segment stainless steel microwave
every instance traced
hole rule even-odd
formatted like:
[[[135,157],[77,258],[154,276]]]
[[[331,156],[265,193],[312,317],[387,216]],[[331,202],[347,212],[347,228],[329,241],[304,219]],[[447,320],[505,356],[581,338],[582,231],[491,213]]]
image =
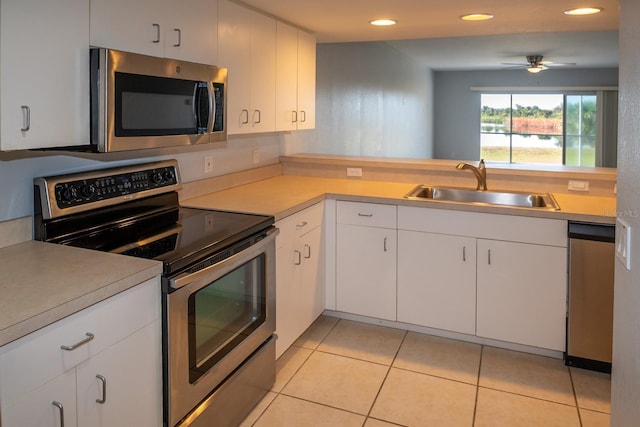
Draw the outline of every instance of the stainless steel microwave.
[[[100,48],[92,48],[90,53],[91,87],[91,143],[93,151],[108,152],[204,144],[226,140],[226,118],[225,114],[227,70],[219,67]]]

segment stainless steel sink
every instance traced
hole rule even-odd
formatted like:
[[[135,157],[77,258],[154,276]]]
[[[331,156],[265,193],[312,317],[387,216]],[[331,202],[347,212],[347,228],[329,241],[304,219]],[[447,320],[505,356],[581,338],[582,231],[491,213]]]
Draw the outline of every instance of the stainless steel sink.
[[[532,208],[550,210],[559,210],[560,208],[558,204],[551,194],[547,193],[536,193],[505,191],[482,191],[460,188],[432,186],[419,185],[406,195],[405,198],[415,200],[429,200],[490,205],[506,206],[524,208]]]

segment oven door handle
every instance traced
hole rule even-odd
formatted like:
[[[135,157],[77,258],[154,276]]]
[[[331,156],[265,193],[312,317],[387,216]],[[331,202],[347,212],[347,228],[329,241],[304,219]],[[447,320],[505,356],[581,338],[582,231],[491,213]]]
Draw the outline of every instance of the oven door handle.
[[[169,289],[176,290],[193,283],[203,278],[209,278],[214,270],[224,271],[224,275],[228,271],[230,271],[256,256],[264,251],[269,245],[273,244],[276,237],[279,233],[279,229],[274,227],[265,233],[265,237],[256,243],[233,255],[203,269],[192,273],[188,272],[182,273],[169,280]]]

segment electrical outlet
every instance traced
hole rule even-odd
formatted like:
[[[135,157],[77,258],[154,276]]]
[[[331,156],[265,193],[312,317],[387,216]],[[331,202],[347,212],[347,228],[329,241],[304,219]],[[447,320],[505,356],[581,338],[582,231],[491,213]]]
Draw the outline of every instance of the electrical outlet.
[[[347,177],[362,177],[362,168],[347,168]]]
[[[213,172],[213,156],[205,156],[204,161],[204,174]]]
[[[588,192],[589,190],[589,181],[575,180],[569,180],[568,185],[568,190],[579,191]]]
[[[627,270],[631,270],[630,259],[631,261],[631,227],[622,219],[618,218],[616,221],[616,229],[615,248],[616,258],[624,265]]]

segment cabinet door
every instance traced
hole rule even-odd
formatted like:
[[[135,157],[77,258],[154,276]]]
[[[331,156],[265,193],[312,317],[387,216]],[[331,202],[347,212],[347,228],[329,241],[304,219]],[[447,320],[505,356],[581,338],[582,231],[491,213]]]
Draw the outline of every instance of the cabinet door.
[[[474,335],[476,318],[476,242],[474,238],[398,230],[398,321]]]
[[[217,0],[168,0],[168,12],[165,27],[164,56],[171,58],[192,62],[213,65],[218,65],[218,42],[217,38],[218,6]]]
[[[298,120],[297,125],[298,129],[311,129],[315,128],[316,75],[316,40],[314,35],[302,31],[298,31],[298,94],[297,98],[298,112]]]
[[[168,27],[166,23],[168,0],[91,0],[90,29],[90,41],[92,46],[108,48],[160,57],[164,56],[165,35],[171,35],[173,29]]]
[[[297,107],[298,71],[298,30],[291,26],[277,21],[277,40],[276,59],[277,63],[276,82],[276,131],[288,131],[296,129],[298,117]]]
[[[9,427],[16,426],[43,427],[60,427],[63,419],[65,427],[76,427],[76,372],[73,368],[64,374],[59,376],[36,389],[20,396],[16,400],[9,402],[3,402],[0,411],[0,425]],[[53,402],[62,406],[62,413],[60,408],[55,406]]]
[[[89,3],[84,0],[53,0],[45,2],[34,0],[0,1],[0,89],[1,93],[0,110],[0,149],[9,150],[83,145],[89,143]]]
[[[565,349],[565,331],[567,280],[567,255],[566,248],[479,239],[477,246],[477,335],[484,337],[560,351]]]
[[[78,423],[81,426],[108,427],[113,426],[125,426],[154,427],[162,425],[162,389],[160,324],[155,321],[77,367]]]
[[[294,279],[294,264],[301,261],[297,261],[298,257],[294,250],[294,244],[292,240],[276,249],[276,333],[278,337],[276,341],[276,357],[279,357],[296,340],[299,335],[298,331],[299,325],[298,311],[299,299],[299,289],[298,285]]]
[[[396,320],[396,230],[392,229],[359,226],[347,224],[338,224],[337,229],[336,267],[337,271],[337,309],[341,311],[389,320]]]
[[[251,78],[250,82],[251,90],[251,132],[264,132],[275,131],[275,109],[276,59],[276,23],[274,19],[257,13],[251,12],[252,31],[251,36]]]
[[[221,66],[228,68],[227,113],[228,134],[236,134],[249,133],[251,129],[250,121],[251,97],[251,33],[252,11],[226,0],[220,0],[219,7],[218,37],[219,43],[219,61]]]
[[[314,322],[324,310],[325,296],[323,274],[323,261],[324,249],[322,245],[322,229],[318,227],[300,237],[300,243],[299,247],[302,257],[300,284],[301,293],[300,302],[302,309],[301,317],[304,327],[303,331]]]

